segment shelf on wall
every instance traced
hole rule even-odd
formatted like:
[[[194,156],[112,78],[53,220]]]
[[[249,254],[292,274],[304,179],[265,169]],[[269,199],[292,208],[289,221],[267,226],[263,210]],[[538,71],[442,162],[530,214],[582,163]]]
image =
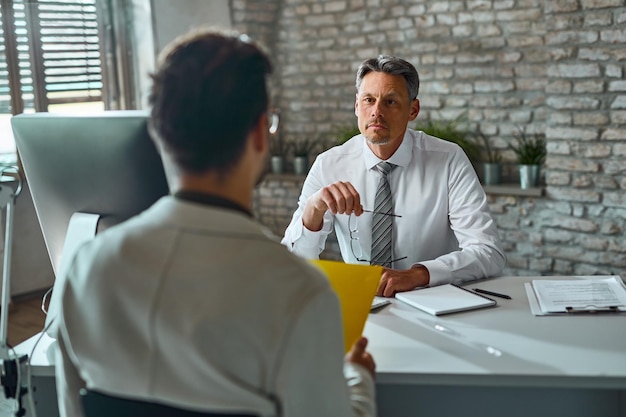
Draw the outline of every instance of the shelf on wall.
[[[507,195],[533,197],[541,197],[544,193],[544,187],[533,187],[525,189],[521,189],[519,183],[502,183],[504,184],[490,185],[483,185],[485,192],[492,195]],[[268,173],[265,177],[266,180],[280,180],[303,181],[305,177],[304,176],[291,173],[276,174],[272,173]]]
[[[483,188],[487,194],[498,195],[511,195],[518,196],[535,197],[539,197],[543,196],[544,191],[544,187],[533,187],[525,189],[520,188],[520,185],[516,183],[504,183],[506,184],[488,185],[484,185]]]
[[[288,172],[280,174],[272,173],[267,173],[264,177],[264,179],[275,180],[284,180],[303,181],[305,177],[304,175],[294,174],[296,173],[291,172]]]

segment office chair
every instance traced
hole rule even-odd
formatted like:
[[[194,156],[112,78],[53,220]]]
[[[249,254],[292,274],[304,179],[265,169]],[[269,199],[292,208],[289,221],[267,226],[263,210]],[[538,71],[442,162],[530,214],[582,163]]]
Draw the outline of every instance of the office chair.
[[[86,417],[194,417],[257,417],[249,414],[235,414],[200,412],[177,408],[161,404],[112,396],[95,391],[83,389],[80,392],[82,404]]]

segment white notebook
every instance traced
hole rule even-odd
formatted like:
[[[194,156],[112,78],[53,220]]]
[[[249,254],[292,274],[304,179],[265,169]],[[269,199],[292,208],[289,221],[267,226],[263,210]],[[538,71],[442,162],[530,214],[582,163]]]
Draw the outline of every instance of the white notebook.
[[[397,293],[395,298],[414,307],[436,316],[458,312],[483,308],[497,306],[496,301],[453,284],[446,284],[437,286]]]

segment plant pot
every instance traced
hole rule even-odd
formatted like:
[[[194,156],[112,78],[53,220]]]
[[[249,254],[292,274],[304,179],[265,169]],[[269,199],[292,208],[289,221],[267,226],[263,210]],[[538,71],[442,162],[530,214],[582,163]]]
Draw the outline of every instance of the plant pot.
[[[521,189],[526,189],[538,186],[539,181],[540,165],[519,165],[520,185]]]
[[[308,157],[306,156],[295,156],[293,161],[294,167],[294,173],[297,175],[306,175],[308,171]]]
[[[272,156],[270,161],[271,167],[271,172],[275,174],[282,174],[284,171],[284,157],[282,156],[281,156],[276,155]]]
[[[483,173],[483,185],[493,185],[501,183],[502,171],[502,164],[498,163],[482,163]]]

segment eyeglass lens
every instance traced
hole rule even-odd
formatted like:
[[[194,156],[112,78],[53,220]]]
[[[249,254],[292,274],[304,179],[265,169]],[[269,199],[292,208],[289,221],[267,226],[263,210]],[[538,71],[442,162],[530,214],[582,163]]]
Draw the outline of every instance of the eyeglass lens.
[[[350,247],[353,255],[357,261],[362,262],[366,262],[371,263],[371,260],[365,259],[362,258],[363,254],[362,247],[359,239],[358,230],[358,217],[351,212],[348,219],[348,225],[350,237]],[[382,265],[390,268],[394,262],[402,260],[408,258],[406,256],[395,259],[392,259],[389,265]],[[382,213],[384,214],[393,216],[398,217],[402,216],[389,213]]]
[[[358,222],[357,218],[354,214],[350,214],[348,221],[349,230],[350,234],[350,245],[352,253],[356,260],[362,262],[371,262],[368,260],[362,259],[363,254],[358,234]]]

